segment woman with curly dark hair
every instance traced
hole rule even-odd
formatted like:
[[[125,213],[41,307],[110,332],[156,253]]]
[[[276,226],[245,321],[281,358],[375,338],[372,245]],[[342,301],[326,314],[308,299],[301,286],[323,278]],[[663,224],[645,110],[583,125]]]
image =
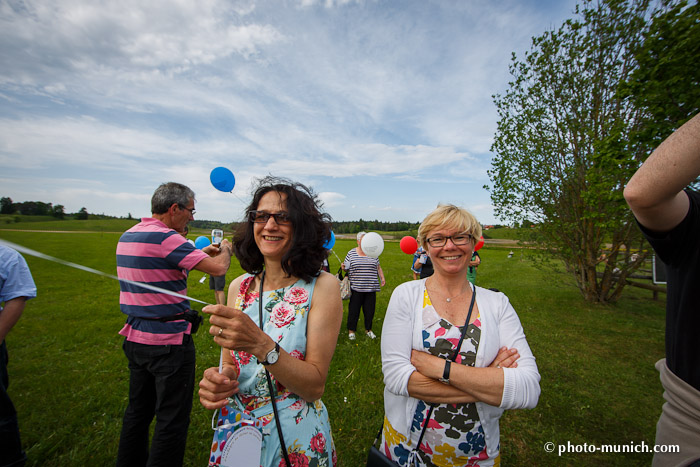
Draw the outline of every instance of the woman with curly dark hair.
[[[261,180],[246,211],[248,222],[240,223],[234,235],[234,252],[244,270],[250,273],[256,274],[262,271],[265,261],[262,251],[256,245],[254,227],[263,218],[256,220],[250,217],[256,210],[264,196],[274,192],[281,201],[284,197],[286,221],[278,222],[279,217],[275,218],[275,224],[292,225],[291,247],[286,249],[281,261],[283,271],[290,276],[295,276],[308,282],[317,275],[328,252],[323,246],[330,238],[330,215],[320,212],[318,205],[321,204],[312,190],[302,184],[277,177],[269,176]]]
[[[274,418],[286,440],[286,457],[282,452],[281,436],[272,424],[264,432],[260,465],[278,467],[285,456],[294,466],[306,456],[306,461],[320,465],[336,465],[336,458],[327,410],[320,400],[337,340],[343,312],[338,281],[334,276],[320,270],[326,252],[323,246],[330,237],[329,215],[321,213],[316,195],[304,185],[275,177],[267,177],[259,181],[246,214],[234,237],[234,252],[246,273],[233,281],[228,291],[228,306],[210,305],[202,310],[210,315],[210,333],[223,349],[222,368],[207,368],[200,383],[200,401],[207,409],[219,409],[226,406],[230,397],[237,395],[237,405],[246,413],[261,420],[266,425]],[[276,416],[272,417],[271,398],[265,370],[269,372],[275,387]],[[214,455],[209,465],[218,465]]]

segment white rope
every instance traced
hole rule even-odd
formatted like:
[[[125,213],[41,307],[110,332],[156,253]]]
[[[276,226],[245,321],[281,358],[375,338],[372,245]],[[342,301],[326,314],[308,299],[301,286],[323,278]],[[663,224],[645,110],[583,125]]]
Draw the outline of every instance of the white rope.
[[[172,296],[197,302],[205,305],[209,305],[209,303],[181,294],[145,283],[124,279],[81,265],[53,257],[29,248],[1,239],[0,244],[4,245],[17,251],[23,253],[74,268],[95,274],[115,280]]]

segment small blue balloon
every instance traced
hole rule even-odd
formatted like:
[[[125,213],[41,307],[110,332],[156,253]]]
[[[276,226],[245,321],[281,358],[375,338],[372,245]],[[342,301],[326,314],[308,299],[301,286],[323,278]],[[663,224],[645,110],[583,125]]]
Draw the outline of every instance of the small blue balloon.
[[[336,239],[334,234],[332,230],[331,232],[330,239],[324,244],[324,248],[329,250],[332,249],[335,243]]]
[[[204,236],[199,236],[195,241],[195,247],[200,250],[210,245],[211,243],[208,237]]]
[[[213,186],[218,190],[224,192],[231,192],[235,185],[235,178],[232,172],[228,168],[222,167],[217,167],[211,171],[210,176],[210,180]]]

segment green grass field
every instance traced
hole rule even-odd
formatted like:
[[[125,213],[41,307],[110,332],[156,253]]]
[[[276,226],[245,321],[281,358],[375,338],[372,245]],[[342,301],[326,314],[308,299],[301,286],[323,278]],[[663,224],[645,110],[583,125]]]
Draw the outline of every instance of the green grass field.
[[[651,292],[629,288],[616,306],[587,305],[569,279],[535,268],[520,249],[512,259],[506,258],[508,250],[486,246],[480,252],[482,260],[476,284],[505,291],[518,313],[540,369],[542,392],[537,409],[506,412],[501,421],[501,448],[503,465],[649,465],[652,454],[548,453],[542,448],[546,442],[561,444],[626,445],[643,442],[653,446],[655,426],[663,400],[662,390],[654,364],[664,353],[664,304],[651,299]],[[95,466],[114,464],[122,416],[127,400],[128,371],[118,332],[124,321],[118,305],[118,282],[26,255],[38,289],[39,297],[29,302],[22,318],[8,338],[10,393],[18,410],[23,441],[31,466]],[[364,466],[367,451],[383,417],[380,340],[370,341],[360,332],[356,341],[349,341],[343,324],[323,399],[329,410],[340,464],[347,467]],[[94,233],[34,233],[0,230],[0,238],[112,274],[116,271],[115,250],[121,224],[115,222],[82,227]],[[400,251],[398,242],[387,242],[380,258],[388,283],[378,295],[374,330],[379,335],[389,297],[396,286],[411,279],[410,257]],[[212,432],[210,427],[211,413],[201,407],[195,397],[185,462],[187,466],[206,466]],[[199,372],[218,363],[218,351],[205,327],[195,336]],[[203,274],[194,270],[190,276],[189,295],[210,302],[214,293],[198,281]],[[338,238],[334,249],[341,260],[356,242]],[[227,283],[242,272],[235,261],[227,276]],[[37,229],[39,224],[12,224],[12,229]],[[337,271],[340,262],[331,254],[331,271]],[[51,230],[73,230],[51,223]]]

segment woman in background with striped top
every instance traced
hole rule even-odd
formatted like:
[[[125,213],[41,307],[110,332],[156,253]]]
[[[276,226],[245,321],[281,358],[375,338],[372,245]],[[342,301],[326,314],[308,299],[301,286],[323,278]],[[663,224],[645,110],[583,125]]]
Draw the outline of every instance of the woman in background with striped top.
[[[385,283],[384,275],[378,259],[367,256],[362,250],[361,241],[366,232],[358,232],[357,237],[358,246],[348,252],[342,265],[342,269],[348,272],[352,294],[349,301],[347,326],[350,340],[354,340],[361,308],[363,312],[366,334],[370,338],[375,340],[376,336],[372,331],[372,324],[376,302],[376,294]]]

